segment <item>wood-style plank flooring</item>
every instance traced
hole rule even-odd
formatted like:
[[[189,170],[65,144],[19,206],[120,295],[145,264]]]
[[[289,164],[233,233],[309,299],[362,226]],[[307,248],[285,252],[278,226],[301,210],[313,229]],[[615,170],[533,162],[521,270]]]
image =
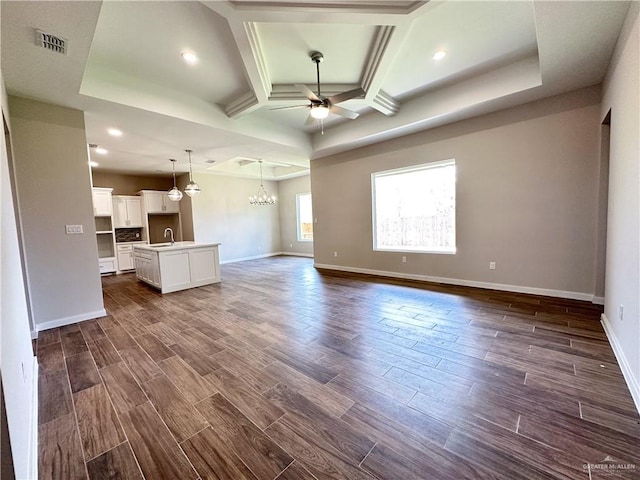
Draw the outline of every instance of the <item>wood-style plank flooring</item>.
[[[36,348],[39,362],[39,468],[41,480],[166,479],[298,480],[313,479],[437,479],[552,479],[640,478],[640,419],[599,321],[600,310],[589,303],[477,289],[397,281],[315,271],[309,258],[277,257],[222,266],[222,284],[163,295],[139,282],[130,274],[103,278],[106,317],[40,333]]]

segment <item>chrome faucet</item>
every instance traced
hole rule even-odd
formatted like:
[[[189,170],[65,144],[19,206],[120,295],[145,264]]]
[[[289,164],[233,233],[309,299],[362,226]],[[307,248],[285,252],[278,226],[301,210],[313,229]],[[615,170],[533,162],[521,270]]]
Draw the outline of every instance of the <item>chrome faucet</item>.
[[[166,227],[164,231],[164,238],[167,238],[167,233],[171,234],[170,235],[171,241],[171,245],[174,245],[175,243],[173,230],[169,227]]]

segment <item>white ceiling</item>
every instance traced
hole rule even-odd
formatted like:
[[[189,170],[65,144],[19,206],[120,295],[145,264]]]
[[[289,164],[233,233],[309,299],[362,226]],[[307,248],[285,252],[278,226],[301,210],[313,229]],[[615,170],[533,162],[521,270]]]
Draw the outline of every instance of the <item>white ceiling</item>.
[[[305,173],[312,159],[602,82],[629,3],[604,1],[372,1],[178,1],[174,2],[82,1],[1,1],[1,69],[8,92],[85,111],[87,142],[101,145],[110,152],[103,156],[92,155],[101,169],[133,173],[170,172],[169,158],[178,158],[177,170],[187,171],[185,148],[193,149],[194,171],[229,175],[256,176],[260,171],[245,159],[265,159],[265,178],[281,179]],[[353,121],[332,115],[324,122],[324,134],[318,124],[306,125],[308,108],[277,110],[271,109],[308,103],[294,84],[303,83],[316,92],[316,66],[309,58],[310,51],[321,51],[325,58],[320,67],[322,94],[330,95],[362,86],[365,96],[339,104],[361,114]],[[69,43],[68,55],[53,53],[36,46],[34,28],[66,38]],[[196,52],[200,61],[189,67],[179,57],[184,48]],[[106,128],[117,127],[125,133],[119,139],[107,135]],[[441,48],[448,53],[442,61],[431,58]]]

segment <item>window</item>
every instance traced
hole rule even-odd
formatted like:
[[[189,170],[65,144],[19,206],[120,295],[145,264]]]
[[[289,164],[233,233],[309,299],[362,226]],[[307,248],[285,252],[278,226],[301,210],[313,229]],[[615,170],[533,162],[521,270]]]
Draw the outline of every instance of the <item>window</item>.
[[[374,250],[415,251],[433,253],[456,253],[455,236],[455,160],[444,161],[388,171],[373,173],[372,178]]]
[[[299,241],[313,241],[313,225],[312,202],[312,197],[310,193],[305,193],[303,194],[297,194],[296,198],[297,202],[297,233]]]

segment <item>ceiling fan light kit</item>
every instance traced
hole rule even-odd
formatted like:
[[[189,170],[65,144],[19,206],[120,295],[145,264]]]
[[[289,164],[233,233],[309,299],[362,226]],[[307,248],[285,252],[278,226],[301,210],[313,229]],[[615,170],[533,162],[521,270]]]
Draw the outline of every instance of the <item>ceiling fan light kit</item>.
[[[328,117],[329,113],[329,108],[323,105],[315,105],[311,106],[310,114],[313,118],[318,119],[323,119]]]

